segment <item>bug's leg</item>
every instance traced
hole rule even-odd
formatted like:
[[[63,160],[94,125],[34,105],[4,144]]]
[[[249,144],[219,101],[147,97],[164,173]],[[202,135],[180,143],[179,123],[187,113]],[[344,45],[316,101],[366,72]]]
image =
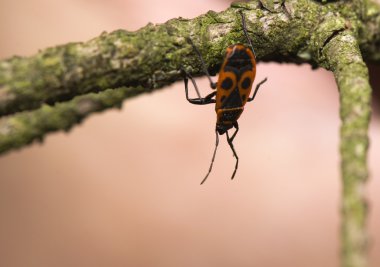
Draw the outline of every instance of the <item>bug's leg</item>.
[[[182,70],[184,73],[184,80],[185,88],[186,98],[190,103],[200,105],[215,103],[217,101],[214,99],[211,98],[216,95],[216,91],[213,92],[208,95],[204,98],[201,97],[196,83],[193,77],[183,69]],[[197,93],[198,97],[199,98],[189,98],[188,87],[188,79],[190,79]]]
[[[208,172],[200,184],[202,185],[205,182],[212,170],[213,165],[215,158],[217,149],[219,142],[219,138],[217,130],[215,130],[216,135],[216,139],[215,148],[213,154],[213,155],[210,166]]]
[[[252,42],[248,35],[246,24],[245,16],[243,12],[240,10],[239,9],[240,16],[241,14],[242,21],[242,25],[243,31],[248,41],[253,53],[255,56],[256,58],[256,55],[253,47]]]
[[[211,98],[215,97],[217,92],[215,91],[213,91],[204,98],[207,103],[216,103],[216,100]]]
[[[257,84],[254,92],[252,97],[247,99],[247,102],[249,102],[253,101],[261,85],[267,81],[267,78],[266,78]]]
[[[233,152],[234,157],[236,158],[236,162],[234,171],[231,177],[231,180],[235,178],[234,177],[238,168],[239,158],[237,155],[237,154],[234,148],[233,141],[232,143],[234,136],[235,138],[237,131],[238,133],[239,128],[236,128],[236,130],[231,139],[229,136],[228,131],[226,133],[227,141],[230,147]]]
[[[197,85],[194,79],[191,75],[191,74],[187,72],[184,68],[181,68],[182,71],[184,75],[185,91],[186,93],[186,97],[189,101],[188,92],[188,81],[189,77],[190,79],[191,80],[196,92],[198,96],[198,98],[201,98],[201,96]]]
[[[237,121],[233,123],[233,125],[236,129],[234,133],[233,134],[230,139],[232,143],[239,129],[239,126]]]
[[[204,60],[200,52],[193,42],[189,37],[188,39],[189,41],[193,47],[193,48],[197,54],[202,64],[203,70],[209,80],[210,84],[210,86],[212,89],[216,89],[216,83],[212,81],[211,77],[208,71]]]

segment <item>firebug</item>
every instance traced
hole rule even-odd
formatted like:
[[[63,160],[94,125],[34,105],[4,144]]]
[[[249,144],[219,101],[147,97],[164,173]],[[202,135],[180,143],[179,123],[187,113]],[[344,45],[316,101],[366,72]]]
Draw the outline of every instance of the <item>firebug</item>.
[[[234,44],[227,47],[224,60],[221,66],[219,73],[218,81],[214,83],[211,78],[204,61],[200,52],[191,39],[189,39],[202,64],[204,71],[210,82],[210,87],[215,90],[203,98],[201,97],[196,83],[192,75],[183,69],[186,98],[191,104],[202,105],[215,103],[215,109],[217,116],[216,126],[215,130],[216,136],[216,140],[215,147],[209,169],[201,184],[205,182],[211,172],[215,158],[216,153],[219,142],[219,135],[226,134],[227,141],[236,159],[235,168],[231,177],[233,179],[238,168],[239,158],[234,148],[233,141],[239,129],[238,120],[244,109],[245,104],[254,100],[261,85],[267,81],[267,77],[257,84],[252,96],[250,97],[252,87],[256,74],[256,63],[255,54],[251,40],[248,36],[244,14],[240,12],[242,20],[242,26],[244,34],[248,41],[249,46],[242,44]],[[188,80],[190,79],[197,93],[198,98],[189,98],[188,87]],[[235,128],[234,133],[230,136],[228,130]]]

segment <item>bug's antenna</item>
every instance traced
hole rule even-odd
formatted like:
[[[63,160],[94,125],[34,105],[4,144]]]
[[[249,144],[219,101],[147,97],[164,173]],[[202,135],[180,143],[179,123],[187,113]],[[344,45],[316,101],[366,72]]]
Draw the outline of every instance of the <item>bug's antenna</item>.
[[[200,52],[193,42],[191,38],[188,38],[189,41],[193,47],[201,61],[203,70],[208,78],[210,83],[211,88],[215,89],[216,88],[216,84],[212,81],[211,77],[207,69],[206,65],[202,56]]]
[[[213,154],[213,155],[209,169],[207,174],[200,184],[202,185],[207,179],[209,175],[211,172],[215,158],[217,149],[219,142],[219,138],[217,130],[215,131],[216,135],[216,139],[215,148]]]
[[[256,58],[256,56],[251,40],[248,35],[247,30],[245,16],[244,14],[240,9],[239,12],[242,18],[242,25],[243,31],[249,43],[253,53],[255,56]]]

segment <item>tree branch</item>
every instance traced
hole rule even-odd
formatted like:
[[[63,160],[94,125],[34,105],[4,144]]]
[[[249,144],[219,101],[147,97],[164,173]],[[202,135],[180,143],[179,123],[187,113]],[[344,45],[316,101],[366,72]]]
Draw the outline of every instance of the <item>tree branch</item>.
[[[258,58],[279,62],[284,61],[299,63],[308,62],[317,65],[311,56],[308,42],[313,31],[326,16],[332,13],[340,12],[341,7],[338,3],[325,5],[309,0],[288,0],[275,10],[271,11],[265,8],[260,1],[251,1],[247,3],[236,3],[223,12],[217,13],[212,11],[191,20],[181,19],[174,19],[159,25],[150,24],[135,32],[120,30],[108,34],[106,33],[85,43],[72,43],[47,49],[31,57],[14,57],[0,62],[0,116],[38,108],[43,104],[51,104],[68,100],[78,95],[106,90],[110,88],[143,86],[147,92],[165,86],[181,78],[179,70],[181,66],[186,66],[193,75],[201,75],[201,66],[187,38],[191,37],[203,54],[212,71],[216,73],[224,55],[225,47],[233,43],[246,42],[241,30],[241,19],[237,10],[243,10],[246,14],[251,36]],[[373,47],[379,47],[379,36],[371,31],[363,31],[362,36],[364,48],[369,50],[369,55],[377,59],[378,54]],[[379,19],[379,9],[376,5],[370,9],[368,22],[372,25]],[[356,15],[348,2],[345,10],[347,17]],[[358,20],[357,25],[365,22]]]
[[[340,93],[341,139],[341,162],[343,185],[342,216],[342,267],[367,267],[367,234],[365,228],[367,208],[362,189],[368,176],[367,161],[371,90],[368,80],[368,71],[362,57],[369,61],[380,62],[380,7],[373,0],[351,1],[331,1],[291,0],[271,2],[263,0],[232,4],[231,8],[219,13],[211,11],[192,20],[174,19],[160,25],[150,24],[136,32],[118,31],[98,37],[85,43],[74,43],[47,49],[29,58],[14,57],[0,62],[0,116],[15,114],[0,119],[0,153],[26,145],[36,139],[42,139],[48,131],[67,130],[93,112],[120,105],[124,98],[160,88],[182,78],[179,70],[183,66],[194,76],[202,75],[202,67],[187,38],[190,37],[200,50],[212,73],[218,72],[227,45],[240,42],[245,43],[238,11],[242,10],[246,15],[248,28],[258,59],[279,62],[308,63],[315,67],[323,67],[334,72]]]
[[[367,61],[378,63],[380,63],[380,21],[379,2],[374,1],[370,0],[359,1],[362,2],[362,6],[360,10],[363,10],[360,19],[364,22],[358,25],[358,42],[364,58]]]
[[[355,267],[368,266],[367,253],[367,234],[366,230],[367,204],[364,195],[364,191],[365,183],[368,177],[367,158],[369,143],[368,131],[371,109],[371,95],[372,91],[369,83],[368,70],[366,65],[362,59],[357,40],[351,32],[343,32],[330,41],[324,50],[329,65],[334,73],[340,92],[340,115],[342,122],[340,134],[340,140],[341,164],[343,183],[342,210],[342,265],[346,267]]]
[[[145,91],[142,87],[131,88],[123,87],[114,90],[110,89],[99,93],[90,93],[86,95],[76,97],[71,101],[56,104],[55,106],[44,105],[40,108],[36,110],[23,112],[11,116],[0,118],[0,154],[4,153],[11,149],[19,148],[31,143],[36,140],[42,142],[45,135],[50,132],[61,130],[69,131],[75,124],[79,124],[85,118],[95,112],[99,112],[109,108],[117,107],[121,108],[124,99],[138,94]]]

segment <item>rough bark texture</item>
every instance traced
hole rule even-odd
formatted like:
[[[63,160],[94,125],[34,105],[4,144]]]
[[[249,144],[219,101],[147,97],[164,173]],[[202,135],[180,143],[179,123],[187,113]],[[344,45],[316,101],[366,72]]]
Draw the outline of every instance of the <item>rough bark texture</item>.
[[[379,44],[380,40],[379,32],[380,22],[377,5],[366,9],[362,19],[356,12],[365,8],[349,1],[335,1],[331,4],[323,5],[317,2],[308,0],[289,0],[275,6],[274,11],[270,11],[258,1],[235,4],[225,11],[218,13],[211,11],[192,20],[174,19],[159,25],[150,24],[136,32],[120,30],[108,34],[106,33],[85,43],[72,43],[43,50],[30,58],[14,57],[0,62],[0,115],[5,115],[20,111],[35,109],[45,103],[52,104],[56,102],[65,101],[77,95],[125,86],[129,87],[138,85],[146,87],[146,91],[160,88],[182,78],[178,68],[183,65],[194,74],[201,74],[200,63],[187,39],[190,36],[202,52],[211,69],[216,72],[224,54],[225,47],[232,43],[245,42],[241,27],[240,9],[245,12],[254,46],[259,59],[275,61],[286,61],[299,63],[308,62],[318,67],[318,62],[310,52],[321,48],[333,32],[326,32],[325,40],[319,40],[323,43],[311,43],[310,40],[314,31],[327,17],[339,14],[346,19],[349,27],[355,27],[360,35],[359,41],[366,58],[380,60]],[[368,6],[374,3],[368,2]]]
[[[18,148],[37,140],[42,142],[46,133],[60,130],[69,131],[74,125],[79,123],[90,114],[102,111],[108,108],[117,107],[121,108],[123,102],[125,98],[135,95],[143,91],[142,87],[131,88],[123,87],[116,89],[110,89],[97,93],[90,93],[82,96],[78,96],[70,101],[55,104],[54,106],[44,104],[41,108],[33,111],[20,112],[12,116],[8,116],[0,119],[0,136],[2,137],[0,143],[0,154],[12,148]]]
[[[368,176],[367,160],[371,89],[368,80],[368,71],[363,59],[367,61],[380,62],[380,6],[371,0],[331,1],[289,0],[266,1],[262,0],[233,4],[225,11],[218,13],[211,11],[192,20],[178,18],[159,25],[150,24],[134,33],[121,30],[104,34],[85,43],[73,43],[47,49],[29,58],[15,57],[0,62],[0,116],[5,116],[0,121],[0,153],[26,145],[36,139],[41,140],[47,132],[68,129],[93,112],[120,105],[125,98],[157,89],[181,79],[180,66],[195,76],[203,75],[200,63],[188,39],[190,37],[202,53],[211,73],[216,73],[221,63],[226,46],[237,42],[246,43],[241,26],[241,18],[238,11],[243,11],[246,16],[248,29],[258,60],[282,62],[307,63],[333,71],[339,88],[341,105],[340,113],[342,121],[341,132],[341,146],[343,189],[342,212],[342,267],[367,267],[367,240],[365,228],[367,208],[362,189]]]
[[[371,88],[369,84],[367,67],[363,61],[360,52],[357,41],[351,32],[343,32],[332,39],[325,49],[328,64],[333,71],[340,91],[340,115],[342,122],[340,133],[341,168],[343,181],[342,210],[342,240],[343,266],[368,266],[366,255],[367,247],[367,234],[365,230],[367,210],[366,200],[364,194],[364,187],[368,176],[367,163],[367,154],[369,142],[367,131],[369,126],[370,116]]]

